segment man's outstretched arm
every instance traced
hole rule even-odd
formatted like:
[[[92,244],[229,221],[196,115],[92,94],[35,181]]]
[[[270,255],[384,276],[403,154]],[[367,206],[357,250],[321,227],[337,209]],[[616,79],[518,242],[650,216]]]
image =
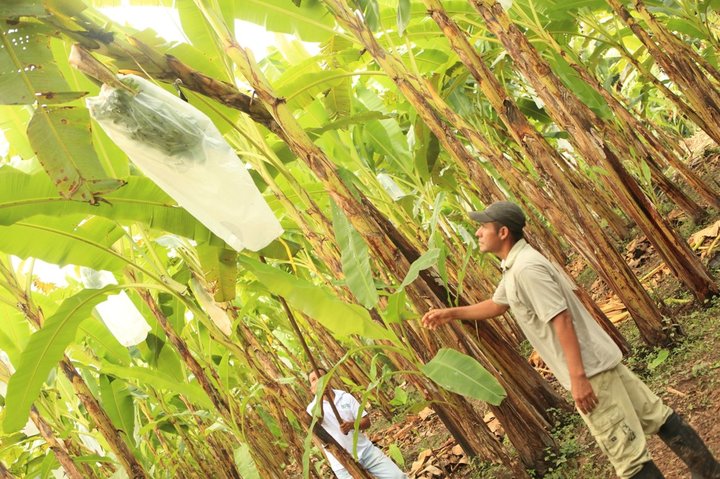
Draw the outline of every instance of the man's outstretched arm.
[[[501,315],[507,311],[510,306],[496,303],[491,299],[489,299],[473,305],[441,309],[434,309],[427,312],[422,319],[422,325],[432,330],[453,320],[483,320],[492,318]]]

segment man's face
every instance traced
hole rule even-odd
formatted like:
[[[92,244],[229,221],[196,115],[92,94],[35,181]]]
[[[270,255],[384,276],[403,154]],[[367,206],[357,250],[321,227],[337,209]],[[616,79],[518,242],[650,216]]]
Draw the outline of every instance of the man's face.
[[[317,386],[321,377],[325,374],[322,370],[319,370],[317,375],[315,371],[309,373],[308,377],[310,385],[310,389],[313,394],[316,394],[317,388]]]
[[[507,228],[496,224],[497,223],[482,223],[475,234],[478,239],[478,243],[480,251],[486,253],[495,253],[500,251],[502,245],[507,237]]]

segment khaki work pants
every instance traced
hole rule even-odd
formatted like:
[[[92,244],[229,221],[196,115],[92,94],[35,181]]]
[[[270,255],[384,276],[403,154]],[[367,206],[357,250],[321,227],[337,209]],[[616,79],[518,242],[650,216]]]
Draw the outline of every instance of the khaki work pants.
[[[635,375],[622,364],[598,374],[589,379],[598,400],[598,406],[589,414],[580,413],[601,449],[608,457],[618,476],[623,479],[630,478],[640,470],[645,462],[651,460],[646,443],[646,435],[656,434],[673,411]]]

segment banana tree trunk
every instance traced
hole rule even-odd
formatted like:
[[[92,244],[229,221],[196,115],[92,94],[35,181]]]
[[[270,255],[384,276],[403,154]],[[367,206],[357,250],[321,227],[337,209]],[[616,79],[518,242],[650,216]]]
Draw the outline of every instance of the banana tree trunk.
[[[188,450],[192,461],[186,459],[187,466],[184,472],[192,476],[209,477],[228,478],[227,474],[221,469],[218,468],[219,461],[215,460],[213,453],[209,457],[201,452],[198,447],[203,441],[198,441],[188,435],[186,431],[180,426],[175,418],[171,414],[167,416],[167,423],[174,428],[179,439]],[[163,448],[163,452],[169,456],[172,456],[172,450],[168,445],[162,433],[157,426],[153,426],[153,431],[156,438]],[[148,411],[144,409],[144,413],[149,422],[155,421]]]
[[[242,479],[235,465],[233,457],[227,450],[226,441],[220,442],[215,435],[207,431],[207,426],[203,419],[196,413],[196,409],[192,403],[183,396],[179,397],[187,409],[192,415],[194,421],[202,435],[206,438],[208,447],[207,449],[215,464],[214,469],[222,472],[222,475],[228,479]],[[201,467],[205,468],[205,464],[200,464]],[[177,430],[180,426],[176,425]]]
[[[478,455],[494,463],[501,463],[512,469],[518,478],[528,477],[524,467],[517,467],[508,457],[483,420],[479,418],[471,404],[463,397],[440,392],[434,384],[428,381],[422,382],[416,381],[415,386],[427,396],[437,398],[437,402],[432,405],[433,409],[451,434],[468,456]],[[432,357],[437,346],[426,330],[417,331],[409,327],[405,329],[407,342],[411,345],[418,355],[419,359],[427,363]],[[540,450],[548,446],[553,447],[541,441],[544,435],[533,435],[541,440],[530,438],[527,443],[539,442],[545,445]],[[401,358],[395,365],[401,369],[407,369]],[[497,408],[490,408],[494,414],[498,413]],[[506,415],[502,415],[500,421],[507,420]],[[411,381],[417,380],[417,376],[410,376]],[[536,465],[542,469],[544,465],[540,463]],[[482,431],[482,435],[475,432]],[[390,357],[395,360],[399,358]]]
[[[647,126],[636,118],[614,95],[601,85],[597,78],[592,75],[585,66],[580,63],[549,34],[543,36],[547,44],[573,68],[587,84],[603,97],[621,125],[621,132],[626,140],[633,143],[643,155],[648,164],[652,163],[654,168],[659,168],[654,158],[660,158],[677,171],[694,190],[710,205],[720,210],[720,196],[679,158],[674,151],[668,150],[650,131]],[[694,214],[686,209],[694,217],[702,218],[705,212],[701,211]],[[639,134],[645,145],[640,141]]]
[[[550,113],[562,128],[567,130],[576,148],[593,165],[604,168],[608,174],[602,177],[608,188],[616,192],[622,207],[643,231],[676,277],[701,301],[719,293],[718,288],[701,262],[658,212],[624,168],[612,147],[622,148],[622,141],[615,138],[611,147],[603,138],[612,136],[611,130],[593,112],[565,87],[521,31],[512,23],[500,4],[493,0],[469,0],[484,19],[488,28],[503,44],[518,68],[532,85]]]
[[[149,309],[160,325],[164,332],[183,362],[194,376],[203,390],[208,396],[215,407],[223,418],[233,424],[233,417],[226,399],[211,381],[200,364],[193,356],[184,340],[174,331],[168,320],[149,291],[145,289],[139,289],[138,294]]]
[[[635,6],[637,11],[653,32],[652,37],[640,26],[627,9],[616,0],[608,0],[608,3],[645,46],[658,64],[683,93],[698,116],[702,118],[702,124],[698,125],[720,145],[720,93],[717,89],[707,78],[707,74],[703,73],[684,48],[678,46],[680,41],[659,24],[641,1],[636,1]]]
[[[84,475],[79,471],[69,454],[63,443],[56,438],[50,426],[39,413],[35,406],[32,406],[30,412],[30,418],[36,426],[45,441],[53,452],[56,458],[62,467],[66,475],[71,479],[82,479],[95,476],[94,475],[88,476],[86,470]]]
[[[0,479],[15,479],[15,476],[12,474],[10,472],[6,467],[3,462],[0,461]]]
[[[91,417],[99,431],[117,457],[118,460],[132,479],[144,479],[148,477],[144,469],[137,460],[119,433],[115,428],[106,412],[94,396],[83,379],[78,373],[67,356],[64,357],[60,364],[61,369],[71,384],[78,398],[85,408],[89,416]]]

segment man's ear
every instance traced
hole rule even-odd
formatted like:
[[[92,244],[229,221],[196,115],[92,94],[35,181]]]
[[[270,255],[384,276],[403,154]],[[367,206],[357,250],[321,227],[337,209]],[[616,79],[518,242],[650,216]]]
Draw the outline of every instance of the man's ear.
[[[506,239],[509,235],[509,228],[505,226],[501,226],[500,230],[498,231],[498,235],[502,241],[503,240]]]

